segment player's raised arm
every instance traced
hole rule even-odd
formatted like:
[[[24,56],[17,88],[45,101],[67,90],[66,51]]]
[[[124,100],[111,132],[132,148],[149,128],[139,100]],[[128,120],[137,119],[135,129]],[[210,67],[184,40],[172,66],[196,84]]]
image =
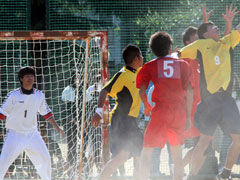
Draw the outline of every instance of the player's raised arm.
[[[213,10],[211,10],[208,12],[206,12],[206,5],[203,5],[202,8],[203,19],[203,23],[209,22],[208,21],[213,12]]]
[[[235,16],[239,11],[235,11],[237,10],[237,7],[234,8],[234,10],[231,3],[230,7],[229,9],[227,4],[226,7],[226,11],[225,15],[224,13],[222,13],[222,17],[224,18],[226,24],[225,25],[225,29],[224,36],[230,33],[232,29],[232,22]]]

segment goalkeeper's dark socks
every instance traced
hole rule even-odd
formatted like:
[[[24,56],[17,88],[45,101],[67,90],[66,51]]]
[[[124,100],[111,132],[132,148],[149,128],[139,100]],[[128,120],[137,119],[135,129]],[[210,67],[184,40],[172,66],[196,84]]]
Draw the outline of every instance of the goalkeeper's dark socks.
[[[229,178],[231,174],[231,170],[226,168],[225,168],[218,174],[218,178],[221,179],[229,179]]]

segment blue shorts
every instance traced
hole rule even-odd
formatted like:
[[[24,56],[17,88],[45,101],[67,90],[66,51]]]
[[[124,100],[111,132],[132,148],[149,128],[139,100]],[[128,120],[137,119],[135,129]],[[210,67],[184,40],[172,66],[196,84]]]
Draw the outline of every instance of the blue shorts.
[[[197,107],[197,110],[195,114],[194,120],[194,124],[196,128],[200,131],[200,133],[210,136],[213,136],[217,126],[218,124],[226,135],[235,134],[240,134],[240,117],[238,108],[235,101],[229,93],[225,92],[218,92],[209,96],[203,100],[201,102]]]
[[[120,151],[121,150],[123,150],[129,152],[130,156],[128,157],[136,156],[140,156],[142,150],[143,142],[143,135],[141,131],[138,127],[136,120],[136,118],[124,115],[116,114],[114,114],[112,118],[112,119],[109,131],[110,135],[110,150],[112,154],[112,157],[116,156]]]

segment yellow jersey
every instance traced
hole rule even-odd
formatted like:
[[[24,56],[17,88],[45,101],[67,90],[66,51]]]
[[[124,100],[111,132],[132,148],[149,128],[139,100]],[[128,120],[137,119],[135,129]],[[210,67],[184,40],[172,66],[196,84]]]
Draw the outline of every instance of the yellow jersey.
[[[110,115],[114,113],[119,113],[125,115],[131,116],[136,118],[139,114],[141,101],[139,94],[139,89],[136,88],[136,81],[137,71],[129,66],[124,66],[120,71],[115,74],[112,78],[103,88],[104,89],[108,92],[108,95],[116,99],[116,103]]]
[[[230,34],[225,36],[217,42],[212,39],[202,39],[198,40],[191,44],[181,49],[181,58],[186,58],[195,59],[199,61],[200,65],[201,76],[200,81],[200,88],[203,92],[205,87],[209,94],[213,94],[217,92],[222,89],[226,91],[231,83],[232,79],[232,70],[233,50],[240,40],[240,34],[238,30],[233,30]]]

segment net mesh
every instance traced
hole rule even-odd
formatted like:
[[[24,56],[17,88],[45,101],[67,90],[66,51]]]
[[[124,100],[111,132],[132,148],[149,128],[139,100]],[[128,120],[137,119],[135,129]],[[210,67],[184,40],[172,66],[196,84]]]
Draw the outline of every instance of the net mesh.
[[[148,46],[148,41],[151,34],[159,30],[164,30],[169,32],[174,38],[174,46],[183,47],[181,35],[184,29],[189,26],[194,26],[198,27],[202,22],[201,5],[206,4],[208,12],[211,8],[214,12],[210,19],[219,27],[223,36],[224,26],[224,21],[221,16],[225,11],[225,5],[232,3],[234,7],[239,6],[239,0],[171,0],[167,1],[147,0],[123,0],[119,1],[107,0],[102,1],[88,0],[79,1],[75,0],[47,0],[46,12],[47,30],[107,30],[109,41],[109,60],[108,64],[111,76],[121,68],[124,62],[121,59],[121,50],[129,43],[133,43],[139,46],[143,53],[144,61],[152,60],[153,56]],[[72,70],[73,61],[63,68],[59,63],[55,65],[46,60],[49,55],[47,51],[41,52],[37,50],[38,46],[47,46],[47,42],[36,43],[21,41],[15,44],[13,40],[5,43],[1,43],[0,67],[1,77],[1,101],[8,91],[18,86],[15,72],[23,65],[35,65],[38,72],[38,80],[37,87],[44,90],[48,97],[54,96],[57,94],[60,98],[62,90],[67,86],[72,75],[64,68]],[[11,1],[1,0],[0,17],[0,30],[28,30],[30,13],[29,8],[29,1],[25,0]],[[220,166],[222,166],[226,157],[227,148],[231,141],[228,137],[223,136],[222,132],[218,130],[215,136],[216,141],[213,143],[217,152]],[[56,103],[62,103],[60,99],[49,98],[48,101],[55,112],[55,116],[62,118],[63,124],[72,116],[59,113],[65,111],[67,105],[56,106]],[[160,169],[165,175],[169,175],[170,171],[168,163],[168,152],[166,148],[161,153],[161,161]],[[55,59],[59,61],[65,60],[72,55],[62,54],[65,58],[60,58],[62,50],[57,50],[60,42],[56,45],[56,52],[52,52],[51,57],[51,62]],[[117,173],[132,176],[133,163],[133,159],[124,164],[125,174],[123,168]],[[237,76],[240,75],[239,67],[240,65],[238,60],[240,55],[239,47],[236,47],[234,69]],[[239,83],[236,83],[234,94],[236,98],[238,106],[240,107],[240,88]],[[240,12],[238,13],[233,22],[233,28],[239,23]],[[238,165],[234,166],[234,172],[237,176],[240,170],[238,161]],[[144,119],[142,114],[139,121],[140,125]],[[52,81],[58,78],[60,79],[58,83]],[[3,126],[0,122],[1,132],[3,132]],[[65,50],[71,52],[71,48],[69,49],[65,48]],[[113,106],[113,101],[110,101],[110,106]],[[57,139],[54,134],[52,139]],[[33,45],[36,49],[33,52]],[[27,51],[32,51],[32,53],[27,53]],[[45,83],[40,83],[43,79]],[[54,47],[54,44],[49,45]],[[68,79],[66,81],[61,79]],[[64,41],[63,44],[68,42]]]
[[[65,137],[63,140],[53,127],[45,120],[39,116],[39,129],[43,138],[46,143],[51,156],[52,164],[52,179],[78,179],[79,165],[82,164],[82,179],[89,179],[97,175],[102,167],[102,143],[101,139],[102,133],[101,127],[95,128],[90,125],[90,120],[96,108],[98,95],[103,83],[103,76],[100,75],[106,73],[103,67],[103,39],[107,35],[101,36],[96,35],[88,36],[86,32],[82,37],[72,38],[68,39],[67,37],[62,38],[55,37],[53,40],[41,38],[41,40],[33,39],[35,40],[0,40],[0,72],[1,70],[0,85],[1,91],[0,96],[1,104],[7,93],[12,90],[21,86],[16,75],[21,66],[33,66],[36,71],[36,87],[45,93],[47,102],[52,110],[57,123],[65,131]],[[33,165],[25,153],[22,153],[11,166],[6,174],[5,179],[40,179]],[[4,126],[6,121],[0,124],[0,131],[1,143],[5,135]],[[81,133],[82,121],[85,122],[83,137]],[[82,149],[82,162],[80,162],[81,151]],[[83,105],[83,98],[87,99]],[[82,111],[84,106],[85,112]]]
[[[238,7],[240,0],[231,0],[227,1],[221,0],[180,0],[162,1],[150,0],[146,1],[128,0],[116,1],[108,0],[97,2],[93,0],[78,1],[72,0],[48,0],[48,10],[47,28],[50,30],[75,30],[77,29],[92,30],[96,29],[101,30],[107,30],[109,38],[109,57],[110,75],[115,73],[123,63],[121,56],[121,51],[127,44],[132,43],[138,45],[143,53],[144,60],[148,61],[152,59],[153,55],[150,50],[148,44],[149,39],[152,34],[157,31],[167,31],[174,39],[173,47],[183,47],[182,38],[181,34],[183,33],[184,29],[190,26],[198,27],[202,22],[202,16],[201,7],[204,3],[207,7],[207,11],[213,10],[213,13],[209,20],[213,21],[220,28],[222,37],[224,30],[225,22],[222,17],[222,13],[226,13],[225,6],[233,3],[233,7]],[[240,14],[238,12],[233,22],[233,29],[239,22]],[[239,49],[235,50],[236,59],[239,59]],[[240,66],[236,61],[236,69]]]
[[[182,38],[181,33],[189,26],[193,26],[198,27],[202,22],[202,16],[201,7],[204,3],[207,7],[207,11],[213,10],[213,13],[210,18],[210,21],[212,21],[220,28],[221,36],[223,36],[225,22],[222,17],[222,13],[226,12],[226,5],[233,4],[233,7],[239,7],[239,0],[170,0],[166,1],[148,0],[123,0],[119,1],[107,0],[103,1],[87,0],[83,1],[67,0],[48,0],[48,13],[49,17],[47,21],[49,30],[64,29],[85,29],[89,30],[96,29],[103,29],[108,31],[109,41],[109,65],[110,77],[122,67],[123,63],[121,56],[121,51],[128,43],[133,43],[139,46],[143,54],[144,60],[145,62],[150,60],[154,57],[149,48],[148,42],[151,34],[159,30],[168,32],[174,39],[173,47],[183,47]],[[221,131],[217,129],[214,144],[216,150],[216,155],[219,159],[220,168],[223,166],[227,151],[228,145],[232,142],[226,137],[224,137]],[[170,171],[168,163],[168,151],[165,149],[161,154],[160,170],[166,175],[170,175]],[[239,67],[240,65],[238,60],[240,56],[239,46],[237,46],[234,52],[235,60],[233,68],[238,77],[240,74]],[[235,83],[235,95],[237,102],[240,108],[240,98],[239,100],[240,87],[238,83]],[[240,12],[235,17],[233,23],[233,29],[239,22]],[[239,165],[234,165],[234,173],[239,175]],[[126,174],[129,175],[127,166],[133,162],[125,163]],[[139,123],[143,124],[144,117],[141,113]],[[190,149],[188,148],[184,148],[184,153]],[[114,102],[110,101],[111,106]],[[221,150],[221,156],[219,153]]]
[[[17,30],[28,30],[30,25],[29,23],[30,13],[30,1],[26,0],[14,0],[8,1],[4,0],[0,0],[1,7],[0,8],[0,29],[1,31],[6,30],[6,31]]]

